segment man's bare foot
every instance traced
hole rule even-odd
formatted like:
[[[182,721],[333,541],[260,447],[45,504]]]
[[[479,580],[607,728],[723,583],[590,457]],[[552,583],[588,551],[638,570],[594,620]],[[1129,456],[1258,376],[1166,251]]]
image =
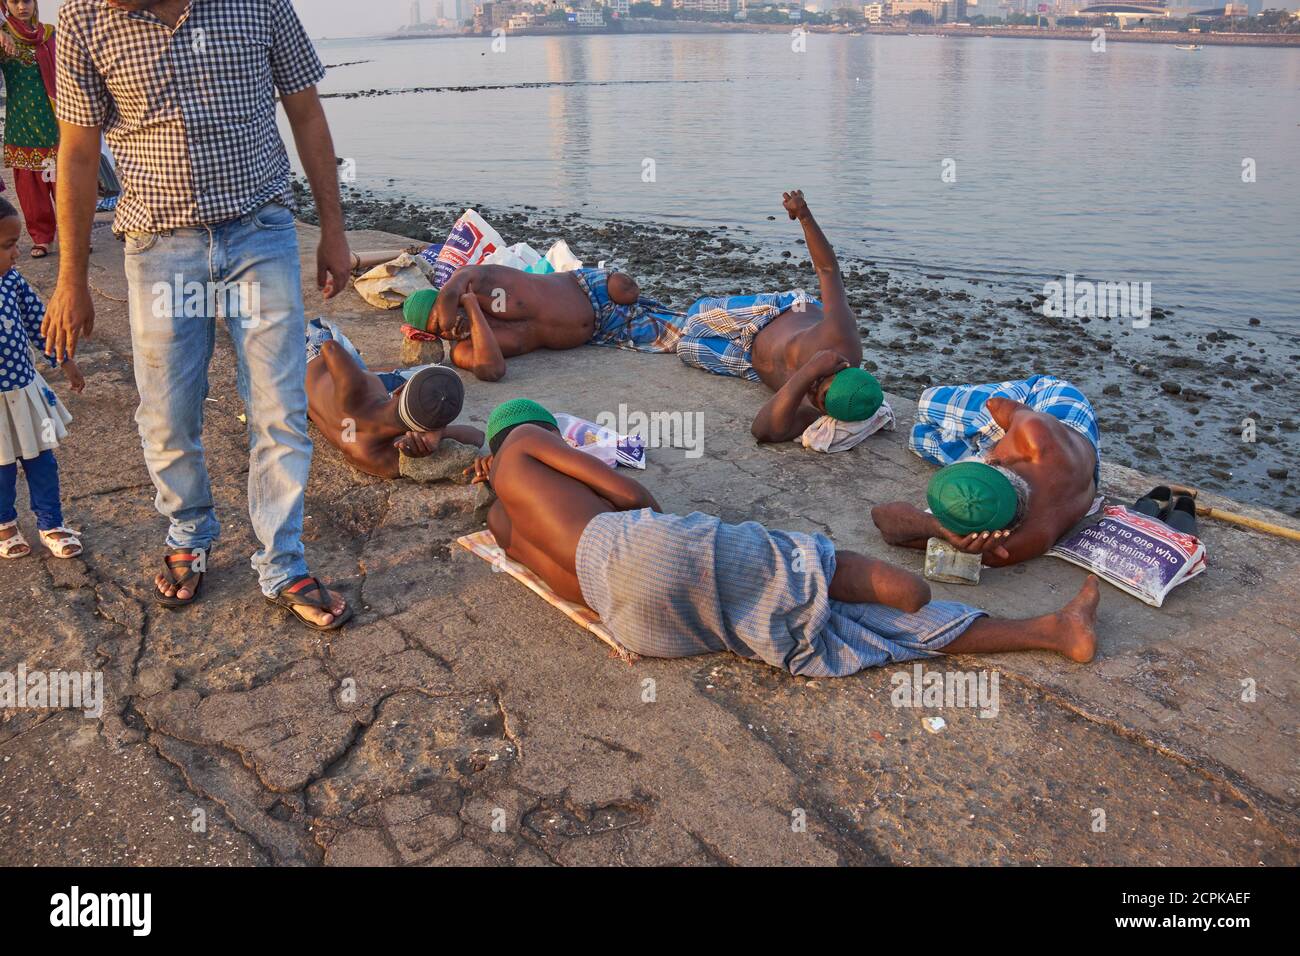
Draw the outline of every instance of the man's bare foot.
[[[1059,643],[1055,649],[1064,656],[1079,663],[1087,663],[1093,659],[1096,647],[1095,621],[1100,594],[1099,581],[1096,575],[1089,575],[1077,595],[1055,615],[1058,621],[1056,632],[1059,637]]]
[[[887,543],[898,546],[911,547],[923,547],[928,538],[936,535],[937,522],[933,517],[904,502],[891,502],[873,507],[871,513],[872,519]]]
[[[155,578],[155,585],[160,595],[168,597],[174,597],[185,602],[192,597],[194,592],[190,586],[177,588],[175,580],[169,580],[160,573]]]
[[[154,578],[156,602],[171,608],[184,606],[196,598],[207,570],[208,552],[202,548],[169,548],[163,557],[163,569]]]

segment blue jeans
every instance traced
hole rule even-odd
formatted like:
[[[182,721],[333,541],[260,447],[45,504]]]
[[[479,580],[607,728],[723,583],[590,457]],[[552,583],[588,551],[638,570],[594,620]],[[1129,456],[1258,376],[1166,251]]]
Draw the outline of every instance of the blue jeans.
[[[52,449],[47,449],[33,459],[20,459],[27,479],[32,511],[36,515],[39,530],[49,530],[63,526],[63,517],[61,508],[58,464]],[[0,467],[0,525],[16,520],[16,484],[18,461]]]
[[[217,318],[222,318],[232,341],[237,362],[237,387],[246,411],[250,445],[248,495],[251,524],[261,546],[251,560],[268,597],[308,572],[301,540],[304,492],[313,450],[307,431],[303,306],[296,223],[289,209],[272,202],[248,216],[207,227],[178,229],[162,233],[129,233],[126,237],[126,267],[135,374],[140,401],[136,416],[146,464],[157,491],[155,506],[171,522],[166,544],[178,548],[207,548],[220,537],[201,438]]]

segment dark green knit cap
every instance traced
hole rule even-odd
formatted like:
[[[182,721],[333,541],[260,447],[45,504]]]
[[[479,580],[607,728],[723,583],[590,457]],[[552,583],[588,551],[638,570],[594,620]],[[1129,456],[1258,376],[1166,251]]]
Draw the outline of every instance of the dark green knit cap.
[[[942,468],[933,477],[928,485],[927,498],[930,510],[943,527],[958,535],[966,535],[977,532],[1002,530],[1012,523],[1017,513],[1018,501],[1017,492],[1009,479],[994,467],[977,461],[963,461]]]
[[[497,434],[506,429],[524,423],[548,424],[558,429],[558,425],[554,416],[540,404],[532,400],[524,398],[517,398],[499,404],[491,413],[487,422],[486,439],[490,447]]]
[[[438,296],[438,290],[430,288],[418,290],[407,297],[403,305],[404,323],[422,331],[427,332],[430,317]]]
[[[872,417],[880,408],[884,399],[883,391],[877,379],[864,369],[851,367],[842,370],[835,374],[825,396],[826,413],[839,421],[851,422],[864,421]]]

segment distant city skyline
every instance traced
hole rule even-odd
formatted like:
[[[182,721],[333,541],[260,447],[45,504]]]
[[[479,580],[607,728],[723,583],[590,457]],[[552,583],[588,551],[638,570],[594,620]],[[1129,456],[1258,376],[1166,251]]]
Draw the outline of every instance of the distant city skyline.
[[[354,0],[291,0],[310,36],[315,38],[354,36],[390,33],[410,23],[413,0],[367,0],[363,5]],[[423,20],[433,20],[443,15],[445,0],[419,0]],[[63,0],[45,0],[41,4],[42,19],[53,23]],[[1300,0],[1262,0],[1262,9],[1300,9]],[[867,0],[828,0],[824,8],[831,9],[840,6],[854,6],[860,8]],[[474,0],[459,0],[462,17],[472,15]],[[752,6],[760,5],[763,0],[750,0]],[[357,10],[363,7],[366,15],[358,17]]]

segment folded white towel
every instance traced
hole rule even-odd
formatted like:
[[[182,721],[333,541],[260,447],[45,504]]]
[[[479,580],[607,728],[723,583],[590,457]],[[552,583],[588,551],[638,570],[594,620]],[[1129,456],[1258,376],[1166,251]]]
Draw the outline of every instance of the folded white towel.
[[[835,419],[828,415],[821,416],[806,429],[800,439],[804,447],[818,452],[833,453],[851,449],[871,435],[883,428],[895,429],[894,415],[889,404],[885,401],[870,419],[854,422],[846,422]]]

